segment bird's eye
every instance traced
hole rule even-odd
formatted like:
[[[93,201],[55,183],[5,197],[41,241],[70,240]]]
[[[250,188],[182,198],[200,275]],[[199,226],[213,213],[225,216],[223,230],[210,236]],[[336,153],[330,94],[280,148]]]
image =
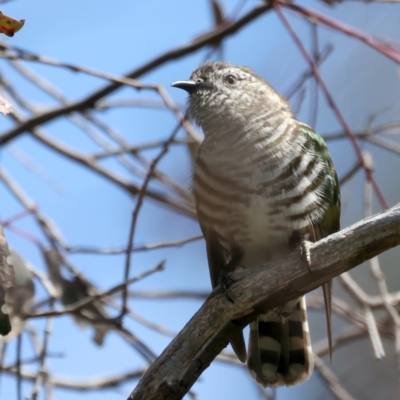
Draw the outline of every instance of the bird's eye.
[[[225,80],[229,85],[234,86],[236,85],[238,80],[237,79],[234,75],[227,75],[225,78]]]
[[[203,84],[203,79],[200,78],[196,80],[196,84],[199,85]]]

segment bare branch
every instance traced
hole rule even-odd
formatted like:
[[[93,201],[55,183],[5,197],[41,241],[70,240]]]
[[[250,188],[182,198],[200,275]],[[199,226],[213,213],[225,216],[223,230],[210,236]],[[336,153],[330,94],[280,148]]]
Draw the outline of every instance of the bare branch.
[[[272,9],[271,4],[262,4],[255,7],[241,18],[234,22],[226,21],[223,25],[219,25],[197,39],[186,45],[174,49],[162,54],[144,65],[127,74],[126,78],[135,79],[167,62],[184,56],[188,54],[192,53],[206,45],[236,33],[237,31],[268,11]],[[37,126],[64,115],[67,115],[74,111],[78,111],[82,112],[88,109],[95,107],[96,102],[122,86],[122,82],[113,82],[82,100],[69,105],[58,108],[34,117],[21,123],[17,126],[6,133],[0,136],[0,145],[3,145],[16,137],[22,133],[29,131]],[[2,44],[3,49],[10,49]]]
[[[135,153],[139,151],[148,149],[161,147],[165,142],[165,140],[155,141],[141,144],[133,146],[128,146],[105,152],[97,153],[92,155],[92,157],[98,160],[112,156],[123,154],[128,152]],[[183,139],[175,139],[170,145],[179,144],[187,144],[192,142],[191,140]]]
[[[354,37],[362,41],[391,59],[400,65],[400,53],[399,49],[392,45],[378,40],[373,37],[345,24],[333,19],[329,18],[324,15],[297,5],[279,1],[282,5],[296,12],[337,30],[343,33]]]
[[[147,292],[139,291],[134,291],[129,293],[129,297],[133,298],[148,299],[175,299],[180,298],[201,300],[205,300],[209,296],[210,292],[196,291],[190,290],[192,291],[161,291],[153,292],[145,291]]]
[[[37,376],[35,380],[34,386],[31,392],[27,397],[27,399],[37,400],[40,388],[42,385],[45,378],[46,372],[46,368],[45,364],[47,355],[47,350],[49,337],[51,333],[52,327],[52,318],[48,318],[46,324],[43,343],[39,358],[40,362],[39,369]]]
[[[376,181],[364,161],[360,147],[353,133],[343,115],[340,111],[320,74],[317,66],[309,55],[301,41],[291,25],[281,10],[279,1],[274,2],[274,7],[280,18],[295,42],[303,56],[309,64],[312,70],[314,76],[326,98],[327,101],[338,121],[342,125],[344,132],[350,141],[353,147],[358,159],[365,171],[367,178],[371,183],[378,198],[382,206],[382,208],[387,209],[388,205]]]
[[[153,176],[156,166],[167,153],[171,142],[173,141],[179,130],[181,123],[179,123],[173,131],[157,156],[153,160],[149,168],[139,193],[136,205],[133,211],[128,239],[124,276],[124,282],[128,282],[131,264],[131,258],[138,217],[140,211],[143,204],[144,197],[151,179]],[[127,284],[123,286],[122,295],[123,307],[119,318],[122,318],[125,313],[127,308],[128,292]]]
[[[131,252],[137,252],[146,251],[163,248],[174,247],[180,247],[188,243],[202,239],[204,235],[197,235],[185,239],[174,241],[168,241],[140,246],[132,248]],[[127,250],[126,248],[102,248],[76,247],[67,247],[66,250],[71,253],[101,254],[107,254],[111,255],[118,254],[125,254]]]
[[[82,380],[76,380],[72,378],[48,377],[48,380],[53,386],[76,391],[87,391],[104,389],[105,388],[116,387],[125,382],[128,381],[140,378],[145,370],[139,369],[134,371],[112,376],[90,378],[86,378]],[[24,379],[34,382],[36,378],[36,372],[22,371],[20,376]],[[10,369],[6,366],[1,369],[6,373],[14,375],[16,374],[16,367]]]
[[[129,192],[130,194],[137,195],[140,191],[138,187],[127,180],[123,177],[112,173],[103,167],[93,162],[93,160],[68,148],[64,145],[60,144],[41,133],[37,129],[33,134],[34,137],[44,144],[60,154],[77,162],[87,167],[101,175],[112,182],[118,185]],[[181,211],[187,215],[194,217],[194,210],[184,204],[180,204],[168,195],[155,192],[151,190],[147,190],[146,193],[147,196],[163,203],[171,205],[174,208]]]
[[[161,271],[164,267],[164,261],[156,266],[135,277],[129,279],[125,282],[117,285],[106,291],[99,293],[94,294],[83,298],[69,306],[65,306],[63,309],[59,310],[55,309],[49,311],[39,312],[34,314],[30,314],[26,317],[33,318],[38,318],[52,316],[58,316],[66,314],[75,312],[81,309],[99,299],[105,298],[118,292],[121,291],[130,284],[135,283],[153,273]],[[105,324],[108,320],[102,320]]]

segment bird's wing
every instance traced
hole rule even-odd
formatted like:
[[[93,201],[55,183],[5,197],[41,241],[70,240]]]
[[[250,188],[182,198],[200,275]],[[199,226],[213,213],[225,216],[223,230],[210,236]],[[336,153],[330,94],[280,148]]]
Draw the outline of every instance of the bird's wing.
[[[212,286],[214,289],[218,284],[220,275],[222,271],[226,264],[225,257],[223,249],[218,240],[216,232],[209,226],[204,224],[200,224],[201,229],[206,242],[207,255]]]
[[[300,123],[299,128],[309,139],[312,145],[311,147],[324,163],[326,168],[325,182],[322,195],[324,200],[328,205],[321,217],[318,221],[311,221],[311,241],[315,242],[327,236],[340,230],[340,213],[341,207],[339,182],[336,171],[334,167],[327,147],[322,137],[314,131],[307,125]],[[331,305],[332,297],[332,282],[331,280],[323,285],[323,290],[325,303],[327,323],[330,358],[332,360],[332,343],[331,320],[331,313],[332,309]]]
[[[219,279],[222,269],[226,267],[226,262],[223,249],[218,240],[216,232],[206,224],[200,224],[201,229],[206,242],[207,255],[212,286],[214,288],[218,285]],[[241,362],[245,362],[247,357],[245,344],[242,330],[235,329],[231,329],[230,342],[235,353]]]

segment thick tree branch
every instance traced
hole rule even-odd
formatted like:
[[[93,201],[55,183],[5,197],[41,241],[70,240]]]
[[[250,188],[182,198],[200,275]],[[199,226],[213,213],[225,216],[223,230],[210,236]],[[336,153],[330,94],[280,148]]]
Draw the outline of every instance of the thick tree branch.
[[[330,279],[395,246],[400,244],[400,203],[398,205],[384,212],[365,219],[312,245],[311,250],[312,273],[310,274],[306,266],[302,263],[298,252],[294,252],[283,259],[254,269],[238,271],[233,276],[235,282],[229,289],[229,293],[235,304],[230,303],[217,288],[184,328],[150,367],[130,396],[129,400],[181,399],[201,374],[228,343],[231,329],[240,329],[256,314],[285,303],[298,297],[320,286]],[[234,320],[242,320],[236,323],[230,322]]]

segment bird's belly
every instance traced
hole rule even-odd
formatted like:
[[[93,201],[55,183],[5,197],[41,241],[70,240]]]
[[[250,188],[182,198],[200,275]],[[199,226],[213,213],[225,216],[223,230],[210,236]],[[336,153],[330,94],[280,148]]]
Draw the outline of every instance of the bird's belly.
[[[203,154],[203,160],[195,169],[194,190],[199,220],[205,229],[209,228],[216,233],[220,244],[225,251],[227,263],[231,258],[233,253],[239,248],[243,257],[242,262],[245,267],[253,267],[285,257],[291,250],[289,245],[294,231],[304,231],[309,225],[308,204],[304,199],[297,199],[302,196],[304,188],[300,185],[289,184],[291,190],[285,191],[286,180],[280,186],[275,182],[273,190],[267,187],[260,190],[267,178],[264,170],[246,165],[242,166],[239,177],[227,171],[226,162],[224,170],[220,170],[213,166],[218,163],[212,162]],[[301,215],[294,220],[293,215]],[[293,204],[287,200],[293,198]],[[233,169],[237,164],[231,164]]]
[[[242,263],[247,268],[259,266],[264,263],[279,259],[286,255],[289,251],[289,239],[292,233],[292,228],[282,212],[269,208],[264,196],[252,196],[248,204],[232,204],[226,216],[226,224],[219,233],[222,237],[226,237],[241,249],[243,253],[243,258]],[[241,228],[239,230],[234,223],[230,223],[231,219],[233,222],[240,221]]]

